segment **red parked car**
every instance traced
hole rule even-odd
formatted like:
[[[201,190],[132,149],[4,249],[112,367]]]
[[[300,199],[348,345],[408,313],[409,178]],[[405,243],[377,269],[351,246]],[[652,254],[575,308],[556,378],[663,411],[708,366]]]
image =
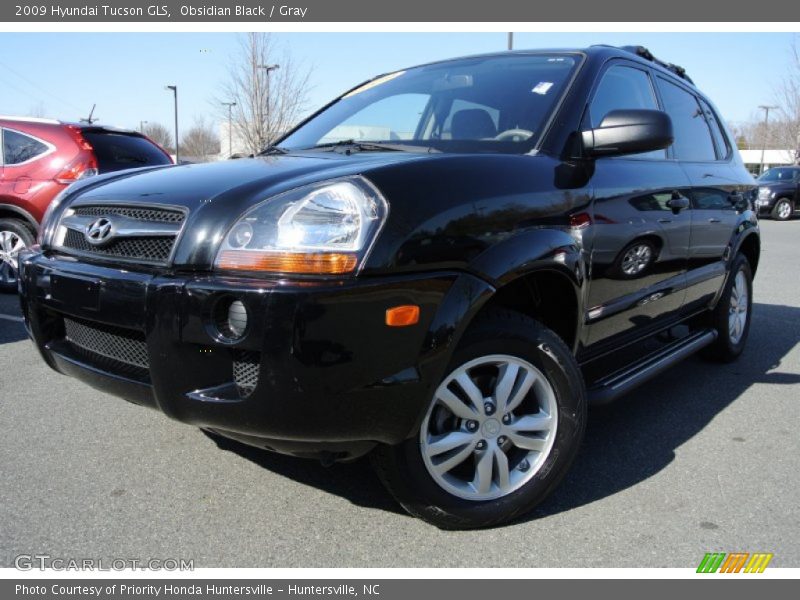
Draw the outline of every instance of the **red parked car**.
[[[102,173],[172,163],[170,155],[156,143],[139,132],[83,123],[69,123],[48,119],[0,116],[0,291],[12,291],[16,289],[17,254],[23,248],[34,243],[36,229],[48,206],[58,193],[75,181]]]

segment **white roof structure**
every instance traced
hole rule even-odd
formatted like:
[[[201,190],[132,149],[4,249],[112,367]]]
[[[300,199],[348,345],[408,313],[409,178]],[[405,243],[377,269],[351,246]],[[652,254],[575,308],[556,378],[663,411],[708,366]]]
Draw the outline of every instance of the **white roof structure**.
[[[782,165],[790,165],[795,163],[794,151],[790,149],[785,150],[777,149],[766,149],[764,152],[764,157],[763,161],[765,165],[773,166]],[[747,149],[745,150],[740,150],[740,154],[745,164],[760,164],[762,160],[761,158],[762,152],[760,149]]]

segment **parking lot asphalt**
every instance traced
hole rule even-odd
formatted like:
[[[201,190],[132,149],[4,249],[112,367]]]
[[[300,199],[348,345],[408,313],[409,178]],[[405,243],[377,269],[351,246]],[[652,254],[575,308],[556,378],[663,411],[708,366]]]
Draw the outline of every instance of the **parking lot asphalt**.
[[[219,444],[198,430],[104,394],[49,370],[38,356],[21,323],[0,317],[0,566],[12,566],[16,555],[42,553],[65,558],[186,558],[201,567],[696,567],[706,551],[773,552],[773,567],[800,567],[800,268],[800,219],[788,223],[762,222],[763,250],[755,285],[755,306],[748,347],[738,363],[720,366],[692,357],[612,406],[591,411],[585,443],[573,469],[557,491],[530,518],[498,529],[468,532],[445,532],[405,515],[383,489],[365,461],[326,468],[315,462],[278,456],[230,443]],[[16,296],[0,295],[0,315],[19,315]]]

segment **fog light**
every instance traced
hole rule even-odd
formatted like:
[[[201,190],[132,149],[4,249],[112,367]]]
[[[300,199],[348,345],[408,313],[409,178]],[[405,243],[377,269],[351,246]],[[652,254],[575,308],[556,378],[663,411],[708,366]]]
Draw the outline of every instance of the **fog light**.
[[[242,338],[246,332],[248,324],[248,312],[242,301],[230,296],[226,296],[219,299],[214,306],[213,315],[213,323],[217,333],[226,340],[235,341]]]

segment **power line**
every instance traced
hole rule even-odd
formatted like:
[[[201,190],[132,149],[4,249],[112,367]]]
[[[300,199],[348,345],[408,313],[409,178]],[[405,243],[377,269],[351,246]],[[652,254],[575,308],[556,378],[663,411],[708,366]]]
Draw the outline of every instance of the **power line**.
[[[78,112],[82,112],[82,109],[68,101],[65,100],[42,87],[25,76],[1,61],[0,60],[0,65],[27,83],[34,88],[56,100],[62,104],[70,107]]]

